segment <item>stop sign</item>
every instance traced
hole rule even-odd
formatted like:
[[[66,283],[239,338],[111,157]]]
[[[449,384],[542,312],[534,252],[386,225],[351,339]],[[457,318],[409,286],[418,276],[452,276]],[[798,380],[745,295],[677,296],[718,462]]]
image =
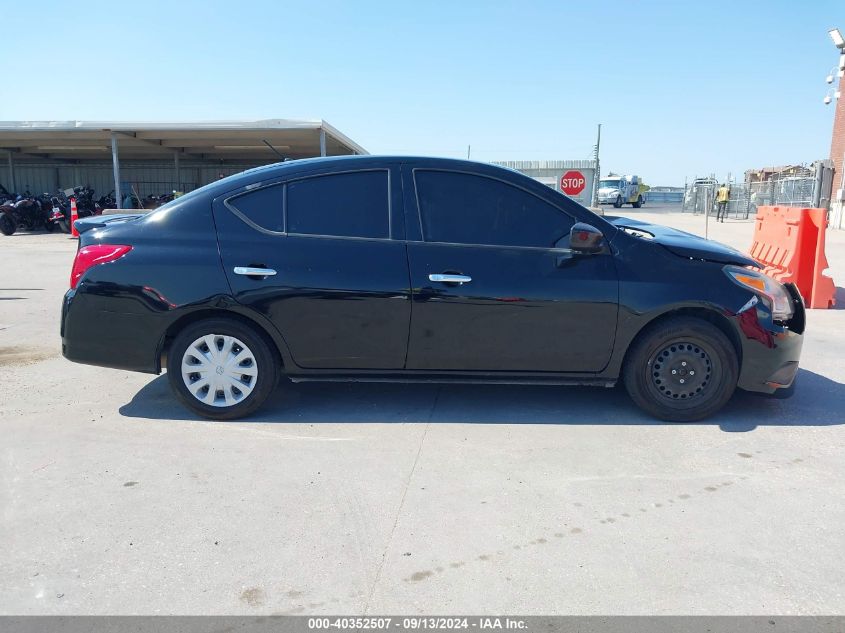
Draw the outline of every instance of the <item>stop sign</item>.
[[[570,170],[563,174],[560,181],[560,187],[562,192],[570,196],[576,196],[584,190],[586,184],[586,180],[584,176],[580,171],[574,170]]]

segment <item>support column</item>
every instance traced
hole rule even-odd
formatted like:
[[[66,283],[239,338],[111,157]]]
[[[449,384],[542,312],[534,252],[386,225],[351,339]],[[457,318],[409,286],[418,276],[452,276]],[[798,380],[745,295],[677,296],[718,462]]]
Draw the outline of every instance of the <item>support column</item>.
[[[327,156],[326,149],[326,135],[325,130],[321,126],[320,131],[320,156],[323,157]]]
[[[118,143],[116,133],[111,133],[111,144],[112,154],[115,196],[117,209],[122,209],[122,196],[120,178],[120,168],[118,154]]]
[[[174,162],[175,174],[176,188],[178,191],[182,191],[181,183],[180,166],[180,158],[179,153],[177,150],[174,154]]]
[[[11,149],[8,153],[8,159],[9,181],[9,193],[17,193],[15,178],[13,155]]]

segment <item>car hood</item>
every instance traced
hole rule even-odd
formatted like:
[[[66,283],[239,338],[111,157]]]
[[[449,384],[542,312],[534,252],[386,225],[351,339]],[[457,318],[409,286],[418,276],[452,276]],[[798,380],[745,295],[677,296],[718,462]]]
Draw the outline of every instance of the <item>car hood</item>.
[[[619,228],[628,228],[652,235],[651,241],[656,242],[674,254],[683,257],[743,266],[750,266],[761,268],[761,264],[747,255],[729,246],[682,231],[661,225],[649,223],[634,219],[614,216],[605,216],[605,218]]]

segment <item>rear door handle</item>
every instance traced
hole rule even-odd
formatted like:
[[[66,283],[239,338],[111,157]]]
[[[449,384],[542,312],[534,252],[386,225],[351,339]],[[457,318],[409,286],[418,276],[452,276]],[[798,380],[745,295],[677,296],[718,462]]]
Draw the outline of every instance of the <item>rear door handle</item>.
[[[233,269],[235,274],[247,276],[273,276],[277,274],[277,271],[269,268],[253,267],[240,267],[240,266]]]
[[[442,283],[452,283],[459,284],[468,283],[472,281],[471,277],[467,275],[457,274],[429,274],[429,280],[433,282]]]

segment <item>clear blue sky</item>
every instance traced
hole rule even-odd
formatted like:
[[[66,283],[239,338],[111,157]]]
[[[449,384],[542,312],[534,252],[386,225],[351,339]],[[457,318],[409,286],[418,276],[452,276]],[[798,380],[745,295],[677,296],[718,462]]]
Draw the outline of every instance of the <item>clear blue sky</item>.
[[[641,175],[651,184],[683,184],[685,176],[714,172],[720,177],[769,164],[806,162],[828,156],[833,107],[821,104],[828,88],[823,80],[838,59],[826,30],[836,25],[845,32],[845,4],[842,0],[698,2],[549,1],[307,2],[264,1],[4,2],[1,119],[193,120],[239,118],[323,118],[374,153],[464,156],[470,143],[473,159],[492,160],[589,158],[594,143],[596,122],[603,123],[602,168]]]

